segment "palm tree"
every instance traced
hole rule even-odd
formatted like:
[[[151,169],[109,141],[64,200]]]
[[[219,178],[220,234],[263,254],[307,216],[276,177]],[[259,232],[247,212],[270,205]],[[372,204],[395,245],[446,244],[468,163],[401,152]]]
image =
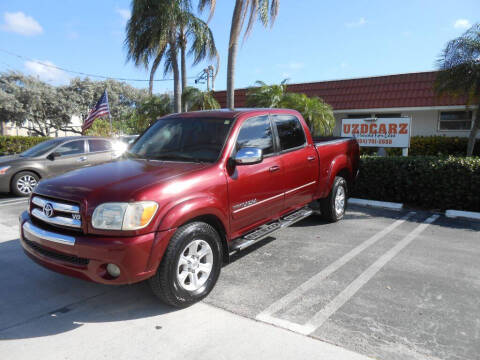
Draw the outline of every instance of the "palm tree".
[[[219,109],[220,105],[215,98],[212,91],[202,91],[194,87],[187,87],[182,94],[183,102],[186,111],[202,110]]]
[[[244,21],[248,13],[248,23],[244,35],[244,40],[248,37],[256,20],[259,19],[264,26],[268,26],[269,22],[273,25],[278,13],[280,0],[236,0],[232,17],[228,55],[227,76],[227,107],[234,109],[234,89],[236,60],[238,49],[238,44]],[[199,0],[199,9],[202,10],[206,7],[210,7],[210,17],[213,13],[216,5],[216,0]]]
[[[286,93],[279,105],[286,108],[294,109],[301,113],[311,130],[312,134],[327,136],[332,135],[336,121],[334,116],[332,107],[328,104],[318,97],[309,97],[305,94],[293,93]]]
[[[467,147],[467,156],[472,156],[475,144],[477,134],[480,128],[480,24],[477,23],[468,30],[461,36],[448,42],[442,54],[438,60],[438,67],[440,71],[437,76],[435,84],[435,89],[438,94],[462,95],[467,97],[467,104],[474,102],[477,106],[476,114],[470,134]]]
[[[287,89],[287,84],[288,79],[284,79],[279,85],[269,85],[262,81],[256,81],[254,87],[248,89],[246,96],[246,100],[247,106],[257,107],[274,108],[279,107],[280,103],[284,99]]]
[[[148,68],[151,61],[149,92],[152,96],[154,75],[163,59],[164,62],[164,74],[173,73],[174,81],[174,112],[182,111],[181,100],[181,93],[186,87],[187,76],[186,71],[187,41],[191,40],[192,44],[188,54],[193,56],[193,63],[197,64],[206,58],[217,58],[218,64],[218,54],[212,33],[207,24],[192,13],[190,4],[190,0],[133,0],[132,16],[127,25],[127,36],[125,42],[128,49],[128,60],[133,60],[137,66],[143,65]],[[178,50],[180,50],[180,68],[178,64]]]

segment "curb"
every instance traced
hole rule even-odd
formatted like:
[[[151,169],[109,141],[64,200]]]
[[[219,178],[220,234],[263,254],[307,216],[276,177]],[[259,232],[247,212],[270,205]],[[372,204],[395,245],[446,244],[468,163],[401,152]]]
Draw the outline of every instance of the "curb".
[[[476,220],[480,220],[480,212],[458,211],[460,210],[446,210],[445,212],[445,216],[451,218],[460,218]]]
[[[403,205],[404,204],[400,203],[387,202],[370,200],[355,198],[349,198],[348,203],[351,204],[370,207],[381,208],[393,210],[397,210],[398,211],[403,209]]]

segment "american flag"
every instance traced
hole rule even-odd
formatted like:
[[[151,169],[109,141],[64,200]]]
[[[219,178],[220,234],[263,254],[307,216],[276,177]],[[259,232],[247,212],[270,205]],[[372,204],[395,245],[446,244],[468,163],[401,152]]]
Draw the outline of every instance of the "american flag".
[[[108,95],[106,89],[103,94],[100,98],[96,104],[94,108],[91,109],[88,115],[83,124],[82,129],[84,131],[91,127],[91,126],[96,118],[101,117],[106,115],[110,115],[108,100]]]

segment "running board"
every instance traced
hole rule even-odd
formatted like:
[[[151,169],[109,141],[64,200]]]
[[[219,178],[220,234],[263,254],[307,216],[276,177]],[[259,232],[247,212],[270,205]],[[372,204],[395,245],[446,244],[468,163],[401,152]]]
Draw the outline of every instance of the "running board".
[[[232,241],[232,243],[230,246],[230,254],[240,251],[254,244],[275,232],[285,227],[290,226],[299,221],[311,215],[314,211],[308,207],[304,207],[285,216],[278,220],[261,226],[243,236]]]

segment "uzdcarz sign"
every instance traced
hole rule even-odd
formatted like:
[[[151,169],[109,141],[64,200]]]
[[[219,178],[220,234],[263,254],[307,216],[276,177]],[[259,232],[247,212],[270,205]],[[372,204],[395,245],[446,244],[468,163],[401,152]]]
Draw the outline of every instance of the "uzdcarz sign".
[[[410,137],[411,123],[410,118],[403,117],[401,118],[375,118],[353,119],[343,119],[342,124],[341,137],[355,137],[360,146],[381,147],[391,147],[408,148],[410,144]]]

